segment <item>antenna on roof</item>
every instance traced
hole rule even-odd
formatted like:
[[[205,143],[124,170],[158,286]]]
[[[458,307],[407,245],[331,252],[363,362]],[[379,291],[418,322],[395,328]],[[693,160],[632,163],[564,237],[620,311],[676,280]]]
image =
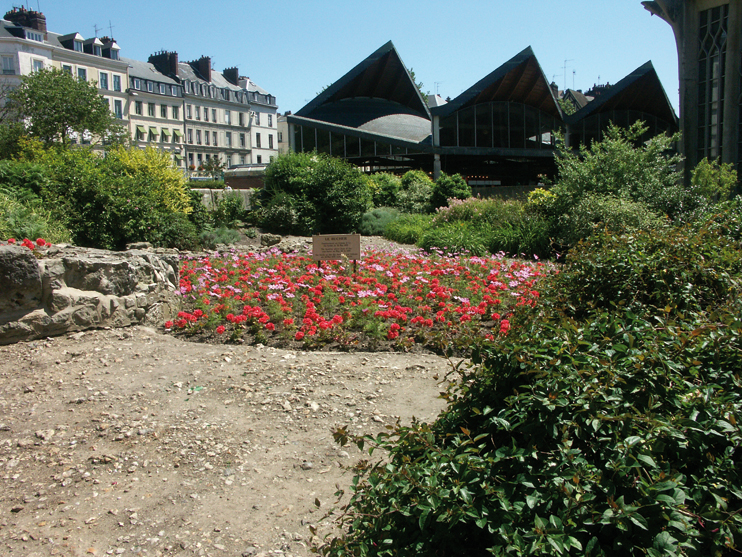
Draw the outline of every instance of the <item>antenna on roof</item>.
[[[96,39],[98,36],[98,32],[103,28],[99,28],[96,23],[94,26],[95,35]]]
[[[573,69],[572,73],[573,75],[573,89],[575,89],[575,80],[576,70]]]
[[[564,87],[565,91],[567,89],[566,80],[566,75],[567,63],[571,61],[574,61],[574,59],[568,59],[570,60],[565,59],[564,62],[563,70],[564,76]]]
[[[112,30],[114,26],[112,26],[111,21],[110,19],[109,21],[109,32],[111,40],[113,40],[113,34]]]

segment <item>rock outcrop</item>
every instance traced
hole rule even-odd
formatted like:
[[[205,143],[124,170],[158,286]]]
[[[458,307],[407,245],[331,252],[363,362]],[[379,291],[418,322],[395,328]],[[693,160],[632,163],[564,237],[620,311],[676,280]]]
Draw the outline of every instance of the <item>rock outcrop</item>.
[[[179,284],[179,259],[175,250],[162,250],[134,249],[123,253],[61,245],[32,251],[25,247],[2,244],[0,248],[0,344],[58,335],[73,331],[104,327],[121,327],[134,324],[159,325],[176,315],[180,308]]]

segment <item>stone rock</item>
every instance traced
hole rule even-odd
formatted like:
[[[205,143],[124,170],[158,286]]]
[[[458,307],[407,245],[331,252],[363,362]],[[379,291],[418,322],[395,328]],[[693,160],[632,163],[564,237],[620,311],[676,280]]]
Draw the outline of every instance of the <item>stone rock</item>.
[[[45,251],[40,260],[26,247],[0,246],[0,329],[0,344],[40,338],[98,327],[123,327],[135,324],[158,326],[176,315],[180,308],[179,285],[179,258],[176,250],[166,250],[113,252],[58,244]]]
[[[2,285],[2,293],[0,297],[0,324],[4,324],[12,320],[14,316],[22,315],[23,313],[40,307],[42,300],[42,279],[38,261],[32,252],[26,247],[7,245],[1,245],[0,250],[0,285]]]
[[[272,234],[266,233],[261,235],[260,241],[262,246],[271,246],[279,244],[283,238],[279,235]]]
[[[126,250],[135,250],[152,249],[152,244],[148,242],[133,242],[135,243],[130,243],[126,245]]]

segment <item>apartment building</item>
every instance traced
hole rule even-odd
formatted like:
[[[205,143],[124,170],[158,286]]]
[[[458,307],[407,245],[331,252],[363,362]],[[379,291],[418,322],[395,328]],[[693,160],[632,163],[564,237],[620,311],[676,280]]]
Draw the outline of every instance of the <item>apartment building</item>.
[[[140,148],[155,147],[171,154],[175,166],[185,169],[184,142],[185,138],[183,114],[184,107],[183,88],[179,82],[160,73],[152,63],[123,58],[128,65],[129,75],[127,109],[129,116],[129,130],[134,144]]]
[[[246,93],[249,100],[251,109],[249,126],[252,145],[252,157],[250,163],[254,165],[265,165],[278,155],[278,143],[277,139],[278,129],[278,119],[276,98],[260,87],[247,77],[240,77],[239,84]]]
[[[48,31],[45,17],[42,13],[20,7],[7,12],[0,22],[0,57],[2,61],[2,73],[0,81],[11,86],[18,85],[21,76],[45,68],[57,68],[87,81],[95,82],[103,99],[107,102],[115,116],[125,122],[129,119],[126,108],[127,96],[125,89],[128,78],[128,64],[120,59],[119,52],[120,48],[112,38],[86,38],[77,32],[61,34]],[[90,137],[72,138],[85,143],[92,141]]]

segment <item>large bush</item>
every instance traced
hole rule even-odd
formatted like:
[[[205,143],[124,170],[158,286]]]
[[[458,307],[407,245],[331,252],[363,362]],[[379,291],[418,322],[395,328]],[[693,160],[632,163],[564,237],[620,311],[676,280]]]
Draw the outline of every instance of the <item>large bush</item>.
[[[296,213],[289,232],[302,234],[347,233],[358,229],[363,214],[371,207],[372,197],[368,179],[356,168],[342,160],[315,153],[291,153],[277,157],[267,168],[262,203],[268,213],[262,224],[268,229],[276,223],[275,214],[280,213],[287,214]],[[277,196],[282,201],[277,207],[274,200]]]
[[[396,207],[406,213],[425,213],[430,212],[431,208],[430,201],[433,189],[433,182],[424,171],[412,170],[404,174],[401,179],[401,186],[397,196],[397,202]]]
[[[385,207],[378,207],[368,212],[363,215],[361,224],[359,230],[361,234],[368,236],[378,236],[383,235],[385,230],[388,225],[397,219],[400,215],[399,211],[393,208]]]
[[[375,466],[361,463],[341,522],[347,530],[321,548],[325,555],[528,555],[554,555],[636,557],[732,555],[742,546],[742,384],[739,373],[742,344],[739,242],[734,239],[740,218],[738,205],[698,226],[621,236],[604,233],[575,248],[569,262],[541,292],[539,306],[511,323],[510,333],[474,354],[474,367],[459,369],[463,376],[447,396],[450,405],[433,424],[414,423],[374,437],[354,438],[342,427],[334,435],[342,442],[353,440],[364,448],[382,448],[387,456]]]
[[[387,225],[384,230],[384,237],[393,241],[404,244],[417,244],[426,232],[432,228],[432,220],[429,215],[417,214],[404,214]]]
[[[462,200],[472,197],[472,192],[471,188],[461,175],[457,174],[450,176],[442,172],[439,177],[435,182],[433,186],[430,199],[431,207],[434,209],[447,206],[449,199],[457,199]]]
[[[402,186],[400,177],[389,173],[377,173],[370,176],[370,185],[372,192],[374,207],[396,207],[398,204],[398,194]]]

